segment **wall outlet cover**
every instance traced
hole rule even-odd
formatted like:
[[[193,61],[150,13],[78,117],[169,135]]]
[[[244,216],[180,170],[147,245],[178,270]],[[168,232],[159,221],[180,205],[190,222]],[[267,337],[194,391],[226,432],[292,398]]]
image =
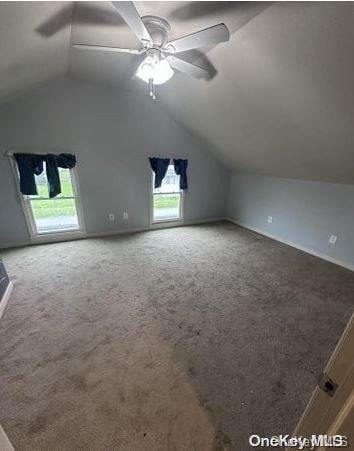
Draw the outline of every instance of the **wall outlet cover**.
[[[128,212],[123,212],[123,219],[126,220],[128,219]]]
[[[329,243],[334,245],[335,243],[336,245],[337,237],[336,235],[335,235],[330,235],[329,242]]]
[[[267,221],[269,222],[267,223],[272,223],[273,219],[273,217],[272,216],[268,216]]]
[[[115,220],[115,216],[114,213],[109,213],[109,219],[110,221],[114,221]]]

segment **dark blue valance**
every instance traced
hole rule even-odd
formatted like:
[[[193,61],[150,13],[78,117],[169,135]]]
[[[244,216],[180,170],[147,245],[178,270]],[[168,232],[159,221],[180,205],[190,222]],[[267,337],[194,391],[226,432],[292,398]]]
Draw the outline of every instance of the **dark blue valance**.
[[[76,158],[74,154],[62,153],[58,155],[48,154],[43,155],[39,154],[15,153],[14,156],[17,163],[20,176],[20,189],[22,194],[29,195],[37,195],[38,193],[34,175],[40,175],[43,171],[43,164],[45,161],[49,193],[49,197],[52,198],[61,193],[61,186],[58,167],[72,169],[76,163]]]
[[[184,190],[188,189],[187,172],[188,160],[186,159],[175,159],[173,160],[174,164],[174,169],[176,174],[180,176],[180,190]]]
[[[170,158],[162,158],[150,157],[149,159],[151,167],[155,175],[155,178],[154,187],[157,188],[161,187],[162,181],[165,176],[170,162]]]
[[[38,194],[34,175],[40,175],[43,171],[43,159],[42,155],[28,154],[21,154],[15,153],[14,156],[17,162],[20,178],[20,187],[21,193],[30,195],[34,195]]]

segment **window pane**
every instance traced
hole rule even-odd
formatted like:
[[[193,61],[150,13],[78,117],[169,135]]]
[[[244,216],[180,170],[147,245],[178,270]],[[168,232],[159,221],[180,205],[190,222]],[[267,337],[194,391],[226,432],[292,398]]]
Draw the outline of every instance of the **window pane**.
[[[154,194],[153,199],[154,200],[153,211],[154,220],[161,220],[180,219],[180,193],[176,194]]]
[[[174,167],[173,165],[169,165],[167,172],[162,182],[161,187],[153,190],[153,221],[176,220],[180,219],[180,213],[181,191],[179,186],[180,180],[180,176],[175,175]]]
[[[79,228],[78,217],[77,217],[75,201],[74,199],[66,199],[54,198],[56,199],[34,200],[36,199],[31,200],[31,205],[38,233],[44,233],[49,232],[70,230]]]
[[[60,196],[72,197],[73,195],[73,191],[70,173],[70,170],[68,169],[59,168],[59,173],[61,184],[61,190],[62,192]]]
[[[56,197],[73,197],[73,192],[71,178],[69,169],[58,168],[61,185],[61,193]],[[29,196],[34,199],[39,197],[48,198],[49,194],[48,190],[46,169],[45,162],[44,164],[44,168],[43,172],[39,176],[35,176],[38,194],[38,195]]]
[[[48,198],[48,194],[47,179],[46,175],[45,170],[39,176],[35,176],[36,183],[37,187],[38,196],[31,196],[31,198],[42,197]]]
[[[169,165],[167,172],[162,182],[162,184],[160,188],[153,189],[155,193],[175,193],[180,191],[179,185],[180,181],[180,176],[175,175],[174,167],[173,165]]]

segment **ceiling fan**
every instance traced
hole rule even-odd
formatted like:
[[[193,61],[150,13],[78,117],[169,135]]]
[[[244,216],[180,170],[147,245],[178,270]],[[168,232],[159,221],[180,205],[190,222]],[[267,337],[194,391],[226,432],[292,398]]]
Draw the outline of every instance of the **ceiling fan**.
[[[209,73],[207,69],[203,68],[175,56],[178,53],[228,41],[230,37],[229,31],[225,24],[221,23],[168,42],[168,35],[171,29],[170,24],[163,18],[156,16],[146,16],[140,17],[133,3],[129,1],[119,2],[113,0],[112,4],[117,10],[119,14],[139,39],[142,45],[141,49],[130,49],[107,46],[82,44],[74,43],[72,47],[84,49],[134,54],[139,57],[139,65],[135,75],[144,81],[149,84],[149,95],[156,100],[156,91],[155,86],[167,82],[173,75],[175,70],[182,72],[198,79],[203,78],[208,78]]]

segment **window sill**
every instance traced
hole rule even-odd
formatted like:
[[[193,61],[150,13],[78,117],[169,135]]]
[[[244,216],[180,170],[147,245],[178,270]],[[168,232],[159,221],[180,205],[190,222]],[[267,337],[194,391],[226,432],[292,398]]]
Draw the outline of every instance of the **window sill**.
[[[78,229],[72,229],[74,230],[60,231],[54,232],[56,231],[41,233],[36,235],[32,237],[32,242],[44,242],[55,241],[64,240],[68,239],[69,240],[72,238],[82,237],[86,236],[86,232],[83,231]]]
[[[166,219],[164,220],[156,220],[151,223],[150,227],[153,228],[158,228],[171,227],[183,225],[183,219],[169,219],[171,220]]]

